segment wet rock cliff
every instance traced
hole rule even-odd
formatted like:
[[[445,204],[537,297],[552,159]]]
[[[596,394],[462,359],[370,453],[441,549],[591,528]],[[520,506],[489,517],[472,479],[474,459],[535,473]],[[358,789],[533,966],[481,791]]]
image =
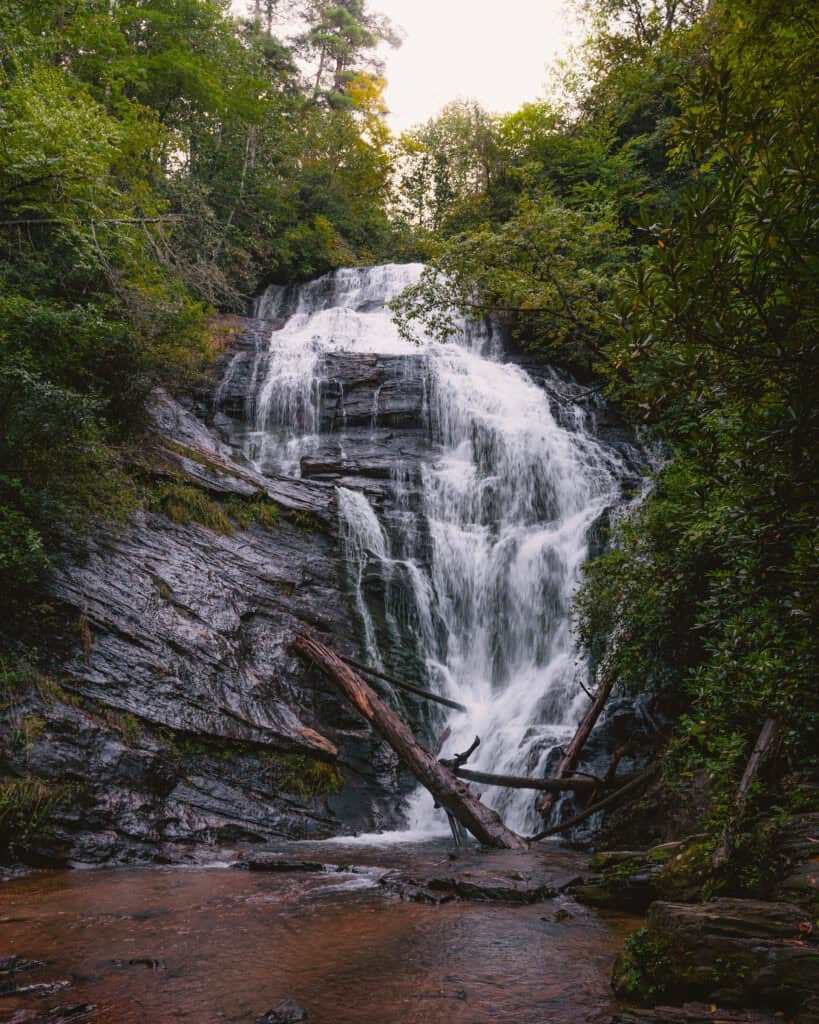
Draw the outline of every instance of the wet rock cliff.
[[[323,678],[288,652],[289,641],[302,629],[319,629],[352,655],[362,656],[355,638],[358,629],[339,554],[335,483],[380,493],[394,458],[418,458],[427,447],[421,374],[389,356],[336,355],[323,370],[320,438],[299,479],[257,473],[241,455],[249,374],[258,369],[273,323],[238,319],[235,345],[223,360],[212,387],[197,396],[154,395],[149,445],[138,468],[147,498],[126,523],[101,526],[78,551],[66,551],[56,566],[44,623],[56,652],[47,673],[35,673],[5,713],[4,775],[35,780],[44,803],[55,804],[53,831],[31,837],[30,858],[98,863],[180,858],[197,846],[311,837],[395,826],[408,779],[401,780],[394,757],[341,702]],[[342,419],[346,425],[344,451],[334,434]]]

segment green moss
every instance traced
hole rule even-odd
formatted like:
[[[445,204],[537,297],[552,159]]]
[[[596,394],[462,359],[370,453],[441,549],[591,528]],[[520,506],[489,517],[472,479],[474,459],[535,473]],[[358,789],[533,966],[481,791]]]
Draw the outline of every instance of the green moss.
[[[233,533],[233,526],[222,508],[209,497],[206,492],[197,487],[182,483],[177,480],[154,482],[146,491],[146,506],[152,511],[161,513],[179,526],[194,522],[225,536]]]
[[[141,727],[139,721],[133,714],[128,713],[122,716],[121,727],[121,732],[126,745],[133,748],[138,743],[141,732]]]
[[[658,891],[666,898],[674,900],[690,900],[699,897],[709,882],[711,871],[711,861],[714,845],[714,840],[705,840],[693,843],[675,856],[666,859],[657,884]]]
[[[299,528],[311,533],[319,532],[324,529],[324,525],[321,519],[313,513],[308,511],[294,510],[288,510],[285,517],[291,523]]]
[[[58,703],[75,707],[79,706],[80,700],[78,696],[67,692],[59,682],[51,677],[37,672],[35,680],[35,686],[41,698],[48,703]]]
[[[250,742],[219,737],[207,737],[191,733],[177,732],[165,726],[158,726],[154,732],[163,744],[172,758],[178,762],[183,756],[209,757],[227,761],[254,753],[256,747]]]
[[[274,784],[282,791],[310,799],[320,796],[331,796],[340,792],[344,783],[343,775],[336,765],[301,754],[276,754],[267,754],[264,759],[271,765]]]
[[[52,785],[35,778],[25,778],[0,784],[0,858],[27,857],[37,842],[50,835],[50,819],[56,807],[73,793],[73,787],[69,785]]]
[[[45,720],[39,715],[35,713],[31,713],[24,717],[17,726],[15,732],[15,738],[18,746],[28,750],[34,742],[37,739],[42,735],[45,730],[46,724]]]
[[[59,703],[76,707],[79,703],[79,698],[66,692],[57,680],[36,668],[34,664],[24,658],[0,657],[0,712],[9,710],[17,703],[23,694],[36,692],[45,703]]]
[[[111,708],[105,708],[102,713],[102,718],[110,727],[119,732],[128,747],[135,747],[138,743],[143,730],[138,718],[130,712],[121,712]]]
[[[264,497],[244,498],[237,495],[232,495],[224,500],[223,507],[227,515],[238,524],[241,529],[247,529],[252,523],[269,530],[276,526],[279,515],[279,508],[275,503]]]
[[[654,935],[645,927],[628,936],[624,948],[614,967],[613,984],[618,995],[646,1004],[652,1004],[665,993],[668,979],[675,965],[674,954],[669,944]]]
[[[173,451],[187,459],[212,470],[223,474],[227,471],[225,466],[215,459],[210,458],[202,452],[196,450],[170,439],[162,437],[162,446],[167,449]]]

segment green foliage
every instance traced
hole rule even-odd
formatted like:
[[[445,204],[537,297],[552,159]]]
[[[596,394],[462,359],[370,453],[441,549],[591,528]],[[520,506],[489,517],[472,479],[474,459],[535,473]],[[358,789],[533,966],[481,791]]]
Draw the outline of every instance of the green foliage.
[[[55,547],[102,515],[124,519],[135,506],[134,490],[119,469],[119,449],[134,442],[142,425],[145,397],[158,382],[173,387],[195,382],[214,351],[208,328],[209,305],[243,310],[245,297],[265,280],[312,276],[345,262],[375,259],[392,251],[396,236],[386,216],[389,172],[382,79],[370,75],[369,54],[381,39],[397,41],[390,27],[359,0],[337,4],[299,3],[296,12],[308,28],[301,50],[324,61],[317,87],[304,81],[294,59],[296,43],[275,39],[258,24],[234,20],[223,0],[93,0],[67,5],[57,0],[8,0],[0,11],[0,411],[0,584],[15,615],[32,608]],[[166,493],[158,499],[170,515],[227,532],[232,528],[224,514],[193,493]],[[271,522],[269,510],[257,508],[256,519]]]
[[[221,506],[209,498],[206,492],[195,486],[175,480],[155,482],[149,490],[146,503],[148,509],[162,514],[178,525],[197,523],[219,534],[225,535],[233,533],[233,526]]]
[[[27,594],[36,587],[50,565],[44,550],[43,538],[24,514],[14,509],[0,506],[0,587],[6,594]]]
[[[227,515],[238,524],[241,529],[246,530],[252,523],[269,530],[274,528],[277,524],[279,513],[279,508],[275,503],[265,498],[246,499],[233,495],[224,500],[223,507]]]
[[[611,386],[621,400],[671,446],[672,462],[659,473],[655,490],[619,532],[615,548],[591,566],[577,605],[581,638],[591,649],[619,630],[609,649],[612,670],[627,686],[664,685],[692,708],[682,719],[674,763],[684,774],[705,766],[711,780],[714,818],[729,819],[738,772],[765,717],[775,717],[785,725],[784,753],[796,763],[815,748],[819,727],[815,672],[817,653],[817,413],[812,391],[816,373],[817,296],[809,282],[819,266],[815,219],[817,196],[817,116],[802,88],[813,54],[799,28],[816,13],[797,3],[787,13],[760,3],[724,3],[712,42],[713,58],[687,83],[682,114],[675,125],[675,159],[692,173],[672,222],[643,226],[655,243],[654,252],[625,276],[619,290],[608,360]]]
[[[669,945],[646,928],[642,928],[627,937],[624,948],[614,967],[614,982],[618,994],[646,1005],[652,1005],[664,994],[670,969],[677,965],[674,953]]]
[[[497,227],[487,227],[452,237],[440,246],[434,264],[426,269],[419,284],[408,290],[392,304],[398,326],[406,336],[412,337],[412,324],[417,321],[429,333],[444,340],[455,331],[455,315],[459,313],[477,319],[488,315],[513,324],[517,335],[528,345],[562,355],[563,361],[584,366],[598,353],[606,304],[624,258],[623,237],[614,219],[601,210],[591,214],[569,209],[548,194],[521,198],[513,216]]]
[[[50,821],[54,811],[71,793],[71,787],[67,785],[52,785],[35,778],[26,778],[0,783],[0,860],[25,858],[36,850],[38,844],[50,835]]]

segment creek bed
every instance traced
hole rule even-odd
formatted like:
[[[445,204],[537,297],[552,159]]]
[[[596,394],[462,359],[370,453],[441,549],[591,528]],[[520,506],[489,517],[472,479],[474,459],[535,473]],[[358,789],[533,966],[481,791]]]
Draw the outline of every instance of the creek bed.
[[[0,886],[0,952],[48,962],[18,983],[69,979],[73,986],[44,999],[11,995],[0,998],[0,1021],[11,1021],[19,1010],[85,1003],[97,1004],[91,1020],[103,1024],[251,1022],[284,997],[295,999],[307,1009],[309,1024],[571,1024],[604,1020],[614,1007],[609,985],[612,963],[626,933],[638,924],[634,919],[591,912],[564,895],[531,904],[454,900],[438,906],[404,901],[380,884],[387,870],[429,875],[451,867],[446,846],[431,844],[415,848],[369,848],[324,844],[289,844],[281,856],[335,865],[331,870],[238,871],[221,864],[40,872]],[[554,848],[555,871],[564,878],[578,856]]]

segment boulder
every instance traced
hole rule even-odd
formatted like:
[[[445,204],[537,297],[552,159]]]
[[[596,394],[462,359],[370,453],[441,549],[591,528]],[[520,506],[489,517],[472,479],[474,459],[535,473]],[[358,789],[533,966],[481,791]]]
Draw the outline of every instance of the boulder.
[[[697,900],[707,877],[709,862],[709,851],[704,834],[680,840],[656,845],[644,851],[607,851],[596,854],[591,861],[592,874],[574,889],[574,893],[581,902],[591,905],[642,913],[655,899],[667,899],[685,902]]]
[[[573,886],[580,878],[584,864],[582,857],[568,852],[531,850],[527,851],[484,851],[480,853],[466,852],[450,863],[425,865],[411,873],[400,871],[388,871],[380,880],[381,885],[406,900],[438,904],[457,898],[468,900],[528,904],[550,899]]]
[[[720,1005],[767,1005],[794,1012],[819,991],[819,942],[812,922],[805,920],[804,910],[792,904],[771,901],[719,898],[699,905],[657,901],[649,908],[645,929],[628,938],[626,949],[615,965],[613,983],[619,994],[653,1001],[665,997],[676,1000],[703,998]]]
[[[255,1018],[255,1024],[297,1024],[308,1019],[308,1014],[304,1007],[293,999],[287,998],[279,1001],[266,1013]]]

